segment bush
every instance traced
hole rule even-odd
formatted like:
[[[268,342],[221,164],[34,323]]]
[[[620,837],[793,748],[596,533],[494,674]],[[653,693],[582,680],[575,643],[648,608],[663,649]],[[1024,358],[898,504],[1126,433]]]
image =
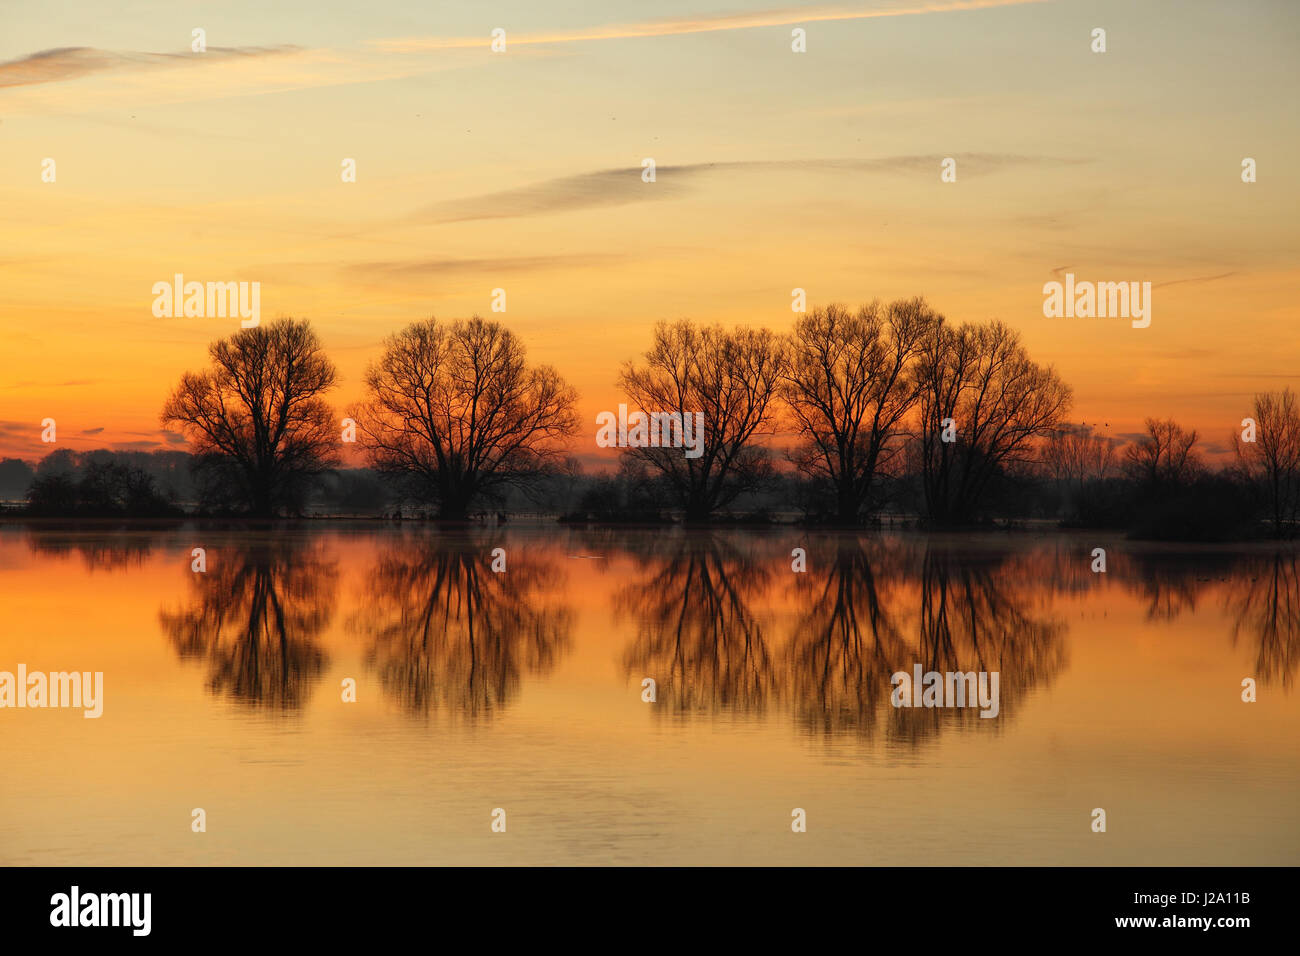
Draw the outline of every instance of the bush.
[[[133,517],[173,516],[180,513],[176,505],[159,492],[152,476],[140,468],[107,461],[93,461],[85,467],[79,480],[71,472],[53,471],[34,479],[27,493],[28,512],[44,516]]]
[[[1161,493],[1144,496],[1130,525],[1128,536],[1143,540],[1216,542],[1258,537],[1260,530],[1253,503],[1247,489],[1226,477],[1219,475],[1206,475],[1185,486],[1164,488]]]

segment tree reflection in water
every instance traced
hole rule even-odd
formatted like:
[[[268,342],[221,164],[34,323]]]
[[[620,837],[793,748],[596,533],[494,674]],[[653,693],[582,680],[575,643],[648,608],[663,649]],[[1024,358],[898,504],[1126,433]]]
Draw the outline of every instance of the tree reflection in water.
[[[652,554],[648,573],[620,592],[615,607],[636,619],[638,631],[623,658],[629,678],[653,677],[657,682],[659,703],[674,713],[760,714],[776,704],[789,711],[807,733],[872,735],[884,723],[891,738],[915,742],[948,726],[978,721],[990,729],[997,721],[979,719],[979,709],[895,709],[890,705],[891,674],[921,664],[925,670],[1000,672],[1002,720],[1010,718],[1031,689],[1054,678],[1064,664],[1063,627],[1033,588],[1033,555],[965,554],[911,539],[828,537],[809,547],[809,572],[796,574],[782,605],[775,571],[789,566],[785,551],[731,535],[680,535],[673,546]],[[829,569],[819,570],[817,556],[831,553]]]
[[[161,626],[183,659],[203,660],[207,665],[209,689],[245,704],[289,710],[300,707],[325,668],[327,657],[317,642],[334,615],[338,569],[322,542],[293,537],[273,537],[248,544],[208,551],[206,572],[191,574],[191,601],[180,609],[159,611]]]
[[[504,541],[470,533],[457,536],[420,534],[405,537],[386,551],[368,579],[361,609],[354,615],[350,626],[370,642],[365,660],[375,669],[386,692],[399,701],[405,710],[417,714],[436,712],[469,720],[490,717],[511,702],[524,676],[549,673],[569,646],[573,614],[562,602],[564,579],[550,547],[509,548],[506,572],[491,572],[491,551]]]

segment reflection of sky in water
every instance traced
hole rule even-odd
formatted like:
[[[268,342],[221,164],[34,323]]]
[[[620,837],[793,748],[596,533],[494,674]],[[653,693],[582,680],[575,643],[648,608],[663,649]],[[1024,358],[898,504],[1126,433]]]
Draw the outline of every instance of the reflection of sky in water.
[[[1293,694],[1300,615],[1300,570],[1295,553],[1258,548],[1185,552],[1087,536],[840,536],[801,532],[609,532],[521,526],[491,531],[369,530],[340,523],[323,532],[137,531],[122,534],[0,528],[0,583],[8,624],[0,644],[0,666],[105,671],[105,717],[93,722],[64,711],[5,711],[4,751],[15,772],[0,795],[0,862],[322,862],[1297,863],[1300,696]],[[889,675],[918,664],[931,671],[999,671],[1002,711],[990,721],[973,709],[893,709]],[[498,805],[510,812],[508,836],[491,843],[487,814]],[[790,843],[789,810],[809,810],[809,832]],[[1091,835],[1088,813],[1106,806],[1110,832]],[[189,810],[208,810],[209,833],[189,833]],[[1108,573],[1090,573],[1090,550],[1108,548]],[[189,571],[192,547],[207,548],[208,572]],[[808,573],[790,571],[791,548],[806,548]],[[1259,703],[1241,703],[1241,681],[1257,679]],[[507,573],[491,573],[489,552],[506,548]],[[339,700],[344,678],[356,680],[357,704]],[[657,682],[656,703],[641,702],[644,677]]]

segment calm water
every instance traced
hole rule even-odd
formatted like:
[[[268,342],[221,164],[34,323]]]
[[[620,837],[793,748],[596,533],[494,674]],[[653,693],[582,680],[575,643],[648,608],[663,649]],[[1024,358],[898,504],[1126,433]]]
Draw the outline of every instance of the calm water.
[[[332,525],[269,532],[186,530],[82,531],[0,526],[0,671],[103,671],[104,713],[97,721],[69,709],[0,709],[0,864],[769,863],[820,864],[1300,864],[1300,663],[1300,561],[1294,551],[1154,548],[1096,535],[931,537],[783,532],[575,531],[544,525],[463,532]],[[999,672],[1000,716],[982,720],[975,709],[894,709],[889,675],[921,663],[926,669]],[[1108,573],[1092,574],[1090,550],[1107,547]],[[792,548],[807,549],[807,573],[791,572]],[[206,548],[207,573],[191,572],[192,548]],[[1258,703],[1241,702],[1241,681],[1257,680]],[[807,833],[790,832],[794,807],[807,811]],[[1107,833],[1090,831],[1094,807],[1107,810]],[[207,833],[190,832],[194,807],[206,810]],[[490,832],[493,808],[506,810],[507,832]],[[506,573],[490,571],[492,549],[505,549]],[[645,677],[657,681],[657,701],[641,701]],[[344,679],[355,679],[357,703],[341,701]]]

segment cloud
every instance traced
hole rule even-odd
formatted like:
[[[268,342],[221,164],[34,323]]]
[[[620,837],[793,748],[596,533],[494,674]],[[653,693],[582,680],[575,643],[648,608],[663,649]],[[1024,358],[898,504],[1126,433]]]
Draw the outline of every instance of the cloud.
[[[1041,0],[922,0],[909,3],[890,2],[867,9],[848,9],[832,6],[779,8],[759,11],[680,18],[662,18],[629,23],[605,25],[557,33],[512,35],[507,31],[507,46],[560,44],[615,39],[629,39],[748,29],[829,21],[855,20],[978,10],[1045,2]],[[393,53],[423,52],[470,48],[488,48],[489,37],[433,37],[398,38],[370,41],[376,48]]]
[[[1162,288],[1174,285],[1188,283],[1201,283],[1215,281],[1235,275],[1235,272],[1220,273],[1222,274],[1189,278],[1169,281],[1155,284],[1152,288]]]
[[[471,67],[484,63],[481,53],[451,51],[435,58],[427,55],[403,56],[371,50],[312,48],[289,45],[258,47],[209,47],[205,53],[126,53],[82,47],[48,50],[0,64],[0,95],[6,94],[5,120],[11,115],[42,116],[69,111],[83,117],[87,113],[121,111],[126,103],[132,108],[245,96],[257,96],[309,89],[379,83],[394,79]]]
[[[1294,371],[1277,373],[1260,371],[1252,369],[1247,371],[1237,372],[1208,372],[1203,374],[1226,378],[1241,378],[1251,380],[1262,378],[1268,378],[1288,380],[1292,382],[1300,381],[1300,374]],[[1222,394],[1254,394],[1249,392],[1239,392],[1237,393],[1219,393]]]
[[[436,203],[415,213],[413,218],[443,223],[502,218],[513,218],[652,200],[680,198],[689,194],[693,185],[703,177],[716,172],[766,172],[815,171],[860,173],[936,171],[943,157],[936,154],[866,158],[732,161],[656,167],[655,183],[643,183],[641,167],[604,169],[545,180],[517,188]],[[978,176],[1016,165],[1070,165],[1089,161],[1005,154],[958,153],[953,156],[961,165],[963,177]]]
[[[80,386],[96,384],[101,380],[91,379],[72,379],[59,382],[40,382],[33,380],[23,380],[8,385],[0,386],[0,388],[55,388]]]
[[[380,261],[354,264],[349,267],[351,271],[381,278],[421,277],[492,272],[508,273],[561,268],[587,268],[619,261],[624,257],[614,255],[596,254],[592,255],[564,255],[521,257],[499,257],[475,259],[411,260]]]
[[[1162,288],[1185,283],[1200,283],[1216,281],[1236,275],[1234,271],[1207,276],[1192,277],[1153,284],[1152,289]],[[1055,276],[1057,280],[1064,281],[1064,274],[1075,267],[1072,266],[1062,266],[1050,270],[1051,274]]]
[[[11,87],[61,81],[109,69],[118,64],[122,58],[118,55],[92,48],[80,47],[67,47],[43,50],[25,57],[0,63],[0,87]]]
[[[145,68],[186,64],[205,64],[216,60],[261,57],[299,51],[293,46],[273,47],[209,47],[206,52],[172,54],[143,52],[123,53],[88,47],[68,47],[47,49],[24,57],[0,63],[0,88],[27,86],[65,81],[112,70]]]
[[[83,429],[80,434],[87,435],[93,435],[101,433],[105,430],[103,426],[89,429]]]

